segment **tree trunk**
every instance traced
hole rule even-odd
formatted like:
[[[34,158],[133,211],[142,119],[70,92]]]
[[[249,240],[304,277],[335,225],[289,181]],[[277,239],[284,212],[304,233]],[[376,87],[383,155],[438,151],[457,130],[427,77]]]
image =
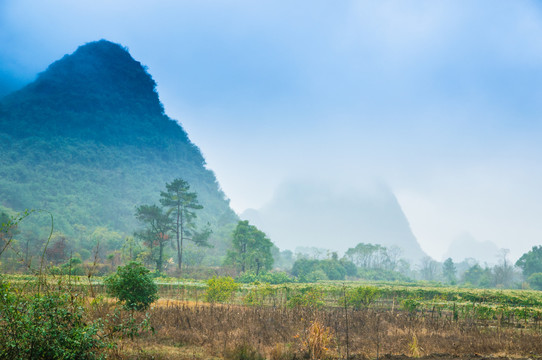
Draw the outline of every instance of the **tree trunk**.
[[[183,215],[182,211],[178,211],[180,215],[178,215],[180,219],[178,232],[177,233],[178,239],[180,236],[180,245],[178,242],[178,262],[180,273],[181,275],[182,273],[182,264],[183,244],[183,239],[184,241],[183,232]]]
[[[162,273],[163,257],[163,253],[164,243],[165,242],[161,241],[159,243],[159,255],[158,259],[157,264],[158,273]]]
[[[177,246],[178,260],[178,267],[180,272],[182,272],[182,245],[180,242],[180,237],[181,219],[181,215],[180,204],[178,201],[177,208],[177,214],[176,235]]]

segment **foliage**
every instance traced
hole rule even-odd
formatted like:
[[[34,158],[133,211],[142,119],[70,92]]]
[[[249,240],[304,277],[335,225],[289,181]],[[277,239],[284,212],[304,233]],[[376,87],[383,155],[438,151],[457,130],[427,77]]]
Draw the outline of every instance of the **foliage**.
[[[205,296],[206,301],[211,302],[224,302],[232,297],[233,293],[239,288],[239,284],[236,283],[233,278],[229,277],[217,277],[215,276],[207,281],[208,287]]]
[[[71,258],[65,263],[57,267],[52,267],[50,270],[51,274],[56,275],[75,275],[79,276],[84,275],[84,270],[82,266],[82,260],[79,258]]]
[[[346,299],[345,299],[341,299],[340,304],[344,304],[344,301],[346,300],[346,304],[353,307],[354,309],[359,310],[363,308],[366,308],[370,305],[377,299],[381,296],[380,290],[376,287],[372,286],[360,286],[353,289],[349,289],[346,293]]]
[[[361,279],[375,281],[394,281],[407,282],[411,282],[412,280],[404,274],[398,271],[386,270],[364,269],[359,268],[357,273],[357,277]]]
[[[487,268],[484,269],[477,264],[476,264],[467,269],[463,276],[463,282],[471,285],[477,287],[486,288],[491,287],[493,274],[492,275],[491,269]]]
[[[420,271],[421,279],[428,281],[436,281],[439,277],[439,264],[429,256],[426,256],[421,259],[420,264]]]
[[[529,276],[527,280],[529,284],[533,289],[540,290],[542,291],[542,272],[537,272],[539,273],[533,273]]]
[[[535,273],[542,273],[542,246],[533,246],[531,250],[521,256],[517,261],[515,265],[522,269],[523,274],[527,279],[531,275]]]
[[[168,214],[163,212],[162,208],[155,205],[142,205],[137,207],[135,216],[145,227],[144,229],[136,233],[136,236],[142,240],[149,248],[151,257],[155,261],[157,271],[162,273],[164,261],[164,249],[169,240],[169,232],[173,226],[172,221]]]
[[[273,246],[271,250],[273,256],[274,262],[274,267],[281,270],[290,270],[293,265],[294,261],[294,253],[290,250],[285,250],[281,251],[277,246]]]
[[[301,258],[295,261],[291,271],[294,276],[298,277],[300,282],[315,282],[319,280],[344,280],[346,276],[355,276],[357,271],[355,265],[351,262],[345,259],[338,260],[336,257],[331,257],[333,258],[322,260]]]
[[[449,284],[455,284],[456,282],[456,273],[457,271],[452,259],[450,258],[449,258],[444,261],[442,271],[444,276],[446,280]]]
[[[204,207],[199,204],[196,193],[188,191],[191,189],[189,183],[182,179],[178,178],[166,184],[166,192],[161,192],[160,203],[168,209],[168,214],[174,217],[172,221],[174,225],[173,230],[176,236],[176,240],[178,260],[178,269],[182,270],[182,259],[184,238],[194,241],[198,246],[209,246],[207,241],[211,231],[208,229],[200,233],[196,232],[195,220],[197,216],[195,210],[200,210]]]
[[[251,288],[248,292],[243,298],[243,303],[246,305],[252,305],[250,306],[256,305],[260,306],[265,304],[266,300],[276,300],[277,296],[277,289],[269,284],[267,283],[263,283]],[[274,305],[277,302],[273,301]]]
[[[307,286],[295,290],[290,293],[288,297],[288,303],[287,303],[289,307],[309,307],[318,308],[324,306],[324,295],[323,291],[319,288],[314,286]]]
[[[0,323],[2,327],[0,334],[0,358],[5,359],[98,359],[104,357],[100,354],[107,344],[100,335],[103,327],[101,321],[93,321],[86,319],[82,301],[67,294],[58,291],[32,295],[24,295],[10,287],[8,283],[0,281]]]
[[[392,271],[397,269],[399,262],[400,249],[396,247],[387,248],[378,244],[373,244],[359,243],[353,248],[349,248],[345,253],[345,257],[355,264],[357,266],[363,269],[375,269],[390,270]]]
[[[413,314],[418,310],[421,305],[421,303],[419,299],[413,298],[406,298],[401,301],[401,304],[404,310],[405,310],[411,314]]]
[[[273,284],[280,284],[291,283],[295,280],[285,272],[264,272],[257,275],[256,273],[252,272],[245,272],[236,279],[237,282],[242,283],[256,283],[254,282]]]
[[[228,252],[225,263],[235,265],[241,272],[252,271],[258,275],[261,270],[271,270],[273,263],[273,257],[271,251],[272,243],[265,234],[247,221],[239,221],[233,233],[232,243],[232,247]]]
[[[151,304],[158,299],[158,288],[150,276],[149,271],[141,264],[137,262],[131,262],[126,265],[118,267],[116,273],[109,276],[104,280],[106,286],[107,292],[110,296],[116,297],[119,301],[124,303],[124,307],[129,310],[135,310],[140,311],[148,309]]]

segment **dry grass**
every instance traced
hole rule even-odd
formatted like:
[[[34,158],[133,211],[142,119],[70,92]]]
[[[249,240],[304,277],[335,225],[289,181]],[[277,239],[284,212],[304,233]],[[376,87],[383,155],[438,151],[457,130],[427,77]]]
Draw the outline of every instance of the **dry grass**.
[[[174,344],[160,343],[153,339],[139,339],[135,341],[131,340],[124,340],[118,343],[118,347],[114,354],[114,357],[122,359],[143,359],[164,360],[168,359],[175,360],[218,360],[222,358],[215,356],[208,352],[206,348],[194,345]]]
[[[116,356],[125,359],[204,359],[235,358],[236,349],[245,348],[268,359],[284,360],[309,358],[315,354],[314,347],[311,354],[308,345],[327,349],[312,358],[346,359],[346,335],[348,330],[350,359],[356,359],[389,357],[400,358],[403,353],[422,358],[436,354],[447,354],[443,358],[452,358],[474,356],[499,356],[532,358],[542,353],[542,331],[535,329],[516,328],[514,324],[504,327],[464,320],[454,321],[449,318],[436,318],[383,309],[348,310],[348,327],[347,329],[344,309],[334,308],[320,309],[227,305],[219,305],[171,300],[160,300],[150,312],[150,321],[155,330],[155,334],[145,333],[132,342],[122,341]],[[101,308],[95,307],[96,314],[106,312],[110,304],[106,304]]]

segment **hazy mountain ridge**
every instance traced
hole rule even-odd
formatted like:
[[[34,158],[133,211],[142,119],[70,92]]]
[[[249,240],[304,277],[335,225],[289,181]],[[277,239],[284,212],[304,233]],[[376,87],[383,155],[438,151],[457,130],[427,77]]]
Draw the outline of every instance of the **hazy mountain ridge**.
[[[0,100],[0,151],[4,156],[0,157],[0,204],[18,211],[28,208],[42,208],[51,211],[56,217],[57,229],[72,235],[76,224],[88,227],[107,226],[116,231],[131,233],[137,225],[133,215],[136,206],[145,203],[156,203],[165,183],[179,177],[188,181],[197,193],[204,208],[199,216],[201,222],[210,222],[215,229],[236,222],[237,218],[216,180],[214,173],[205,167],[205,161],[199,149],[190,140],[181,126],[165,114],[155,89],[156,84],[143,66],[132,58],[124,47],[104,40],[80,46],[74,53],[54,62],[30,84]]]
[[[454,238],[443,258],[452,258],[456,263],[470,258],[474,258],[482,264],[494,265],[498,263],[499,257],[499,247],[494,243],[490,241],[479,241],[470,234],[468,233],[463,233]]]
[[[310,181],[296,181],[283,184],[277,191],[271,201],[259,210],[249,209],[240,216],[249,220],[266,232],[280,248],[288,248],[292,250],[297,246],[315,247],[336,250],[343,252],[359,243],[381,244],[387,247],[396,246],[401,248],[403,256],[410,260],[417,261],[426,255],[420,247],[396,198],[389,188],[382,186],[371,187],[362,191],[351,189],[337,189],[327,184]]]

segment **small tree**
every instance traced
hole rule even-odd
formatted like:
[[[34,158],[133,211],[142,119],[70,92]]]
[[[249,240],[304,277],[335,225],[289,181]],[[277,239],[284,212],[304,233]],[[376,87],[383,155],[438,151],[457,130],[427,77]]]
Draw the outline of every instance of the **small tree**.
[[[498,265],[493,266],[493,271],[494,281],[495,286],[501,286],[507,288],[511,286],[513,281],[514,271],[513,267],[508,260],[509,249],[501,249],[499,255],[501,258]]]
[[[420,274],[423,280],[432,281],[433,281],[437,278],[438,268],[438,263],[430,257],[428,256],[427,256],[421,259],[421,261]]]
[[[345,298],[340,301],[344,304],[346,300],[346,304],[352,306],[356,310],[358,310],[369,307],[375,300],[381,296],[381,291],[377,287],[371,286],[360,286],[356,288],[348,290],[345,295]]]
[[[148,309],[151,304],[159,298],[157,294],[158,288],[150,276],[149,271],[140,263],[132,261],[123,267],[118,267],[116,273],[107,277],[104,282],[106,286],[106,290],[109,295],[117,298],[119,301],[124,303],[124,307],[129,310],[135,310],[140,311]]]
[[[261,270],[270,270],[273,265],[273,257],[271,251],[273,244],[266,236],[265,234],[247,221],[240,221],[233,233],[232,245],[232,249],[228,251],[226,263],[235,265],[239,268],[241,272],[252,271],[258,275]]]
[[[452,258],[449,258],[444,261],[442,270],[447,282],[454,285],[456,284],[456,268]]]
[[[169,214],[163,212],[161,208],[155,205],[141,205],[136,210],[136,218],[142,223],[146,225],[145,229],[135,234],[138,237],[142,239],[145,244],[149,247],[151,256],[156,263],[157,272],[162,272],[164,251],[165,246],[169,240],[169,236],[168,232],[173,228]]]
[[[229,277],[217,277],[215,276],[207,281],[208,288],[205,294],[206,301],[211,302],[224,302],[232,297],[235,291],[239,288],[239,284],[236,283],[233,278]]]

